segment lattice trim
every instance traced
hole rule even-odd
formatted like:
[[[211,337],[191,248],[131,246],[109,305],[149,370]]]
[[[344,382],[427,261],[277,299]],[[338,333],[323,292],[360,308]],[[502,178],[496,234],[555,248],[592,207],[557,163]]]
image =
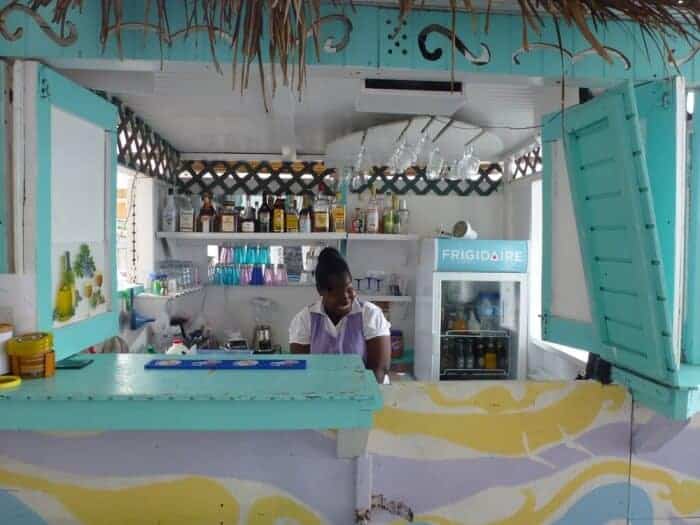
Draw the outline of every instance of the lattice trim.
[[[453,194],[461,196],[467,196],[475,193],[481,196],[488,196],[498,189],[503,177],[503,170],[501,164],[497,163],[483,164],[479,167],[479,177],[474,180],[463,180],[444,178],[436,180],[427,180],[425,170],[418,167],[411,168],[402,174],[390,175],[385,168],[374,168],[372,175],[363,177],[358,185],[356,181],[351,182],[351,192],[360,193],[372,186],[379,192],[383,193],[387,191],[400,195],[411,193],[419,195],[434,194],[442,196]]]
[[[334,169],[327,168],[322,162],[250,162],[242,161],[232,162],[214,161],[210,162],[200,161],[182,161],[176,179],[176,184],[179,189],[195,194],[207,191],[214,195],[229,194],[259,194],[265,192],[277,195],[285,194],[298,195],[315,193],[321,183],[332,189],[336,187],[337,181]]]
[[[512,179],[517,179],[536,174],[541,172],[543,168],[542,163],[541,147],[536,146],[529,152],[514,160],[514,164],[511,166],[512,174],[511,172]]]
[[[315,193],[322,182],[332,190],[337,186],[336,170],[327,167],[322,163],[263,162],[183,161],[176,179],[177,188],[195,194],[207,191],[215,195],[240,193],[245,194],[259,194],[263,192],[298,195]],[[485,197],[496,191],[503,178],[503,170],[499,163],[481,165],[480,176],[477,180],[458,180],[442,179],[434,181],[426,179],[424,169],[413,168],[402,174],[389,175],[384,168],[375,168],[372,174],[361,179],[353,178],[350,182],[350,192],[357,193],[364,191],[373,185],[378,192],[390,191],[399,195],[411,193],[419,195],[434,194],[442,196],[452,194],[464,196],[474,193]]]
[[[102,92],[97,93],[102,96],[118,107],[119,121],[117,135],[118,163],[126,167],[147,175],[172,183],[180,163],[180,152],[156,132],[118,98],[109,96]]]

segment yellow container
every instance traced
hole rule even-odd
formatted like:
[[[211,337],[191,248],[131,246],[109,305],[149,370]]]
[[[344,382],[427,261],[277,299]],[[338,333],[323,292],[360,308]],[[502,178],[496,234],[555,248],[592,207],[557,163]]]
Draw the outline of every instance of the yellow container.
[[[10,339],[7,344],[6,348],[10,361],[11,374],[24,378],[52,377],[55,373],[55,355],[53,351],[53,340],[51,334],[43,333],[30,333]]]

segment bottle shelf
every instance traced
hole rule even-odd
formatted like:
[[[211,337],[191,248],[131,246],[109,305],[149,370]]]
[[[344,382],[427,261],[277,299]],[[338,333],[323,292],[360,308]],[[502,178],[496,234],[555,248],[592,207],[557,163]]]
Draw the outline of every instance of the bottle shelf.
[[[347,234],[347,240],[366,241],[416,241],[420,238],[417,234],[379,234],[357,233],[351,233]]]
[[[159,300],[165,300],[174,299],[182,297],[196,293],[204,289],[203,285],[198,287],[192,288],[175,293],[176,294],[162,295],[155,294],[148,292],[144,292],[137,295],[135,297],[140,299]]]
[[[413,296],[398,296],[376,295],[367,295],[361,294],[359,299],[372,302],[386,302],[405,303],[409,303],[413,302]]]
[[[212,233],[190,232],[156,232],[156,238],[162,239],[185,240],[204,240],[220,242],[225,241],[232,241],[236,240],[253,242],[274,241],[284,241],[288,242],[301,241],[339,241],[346,240],[348,234],[344,233]]]

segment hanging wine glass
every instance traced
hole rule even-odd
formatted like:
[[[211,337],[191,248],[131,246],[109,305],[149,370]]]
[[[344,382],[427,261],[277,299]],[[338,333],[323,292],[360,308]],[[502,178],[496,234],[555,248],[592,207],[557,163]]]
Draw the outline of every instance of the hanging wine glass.
[[[460,171],[460,164],[462,163],[462,159],[459,159],[446,164],[445,169],[444,178],[451,180],[459,180],[461,176]]]
[[[466,178],[470,180],[474,181],[479,179],[481,175],[479,170],[481,162],[479,158],[474,154],[473,148],[474,147],[470,146],[471,150],[469,159],[466,163]]]
[[[431,150],[428,158],[428,162],[426,168],[426,180],[438,180],[441,176],[444,166],[445,162],[442,156],[438,147],[434,146]]]
[[[403,148],[400,156],[399,157],[397,167],[399,172],[403,173],[409,168],[415,165],[415,148],[407,144]]]
[[[427,133],[422,133],[416,145],[414,154],[415,158],[414,165],[424,169],[427,165],[430,152],[431,151],[432,141]]]

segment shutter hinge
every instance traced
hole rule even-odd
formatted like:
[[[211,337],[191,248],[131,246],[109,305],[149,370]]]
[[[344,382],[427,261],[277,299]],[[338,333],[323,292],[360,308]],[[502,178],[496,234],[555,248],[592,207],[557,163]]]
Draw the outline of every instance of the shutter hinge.
[[[47,79],[46,78],[42,78],[40,82],[40,94],[41,98],[48,98],[50,97],[49,84]]]

